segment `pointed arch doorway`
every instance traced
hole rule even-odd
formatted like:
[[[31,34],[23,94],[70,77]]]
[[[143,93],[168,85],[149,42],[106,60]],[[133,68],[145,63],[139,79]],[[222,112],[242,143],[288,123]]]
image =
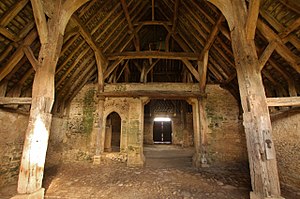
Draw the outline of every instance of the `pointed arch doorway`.
[[[105,137],[104,152],[120,152],[120,148],[121,132],[121,118],[118,113],[114,112],[111,112],[107,117],[106,122]]]

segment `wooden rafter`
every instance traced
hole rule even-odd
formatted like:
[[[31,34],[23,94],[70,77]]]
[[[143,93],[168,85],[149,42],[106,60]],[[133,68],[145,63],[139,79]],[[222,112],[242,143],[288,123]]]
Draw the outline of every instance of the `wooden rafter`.
[[[249,6],[247,19],[246,24],[246,34],[247,39],[253,40],[255,36],[256,25],[259,13],[260,5],[260,1],[262,0],[250,0],[249,2]]]
[[[6,11],[4,15],[1,17],[0,22],[0,26],[4,27],[8,24],[9,24],[12,19],[25,7],[29,0],[19,0],[18,2],[13,5],[10,9]]]
[[[32,44],[35,39],[37,38],[37,34],[36,30],[32,30],[30,34],[23,40],[22,45],[20,45],[11,57],[4,65],[1,69],[0,72],[0,82],[11,72],[18,62],[22,59],[24,55],[23,46],[27,46]]]
[[[104,79],[106,79],[116,68],[123,60],[122,58],[119,58],[113,62],[107,69],[104,73],[103,78]]]
[[[140,49],[140,43],[139,38],[137,32],[135,32],[133,27],[131,19],[129,13],[127,5],[126,0],[120,0],[121,2],[121,3],[125,17],[128,23],[129,29],[131,32],[135,37],[134,43],[135,45],[136,50],[139,51]]]
[[[12,33],[4,27],[0,26],[0,34],[1,34],[7,38],[8,39],[14,42],[16,42],[20,40],[20,38],[14,34]]]
[[[278,44],[276,48],[276,51],[293,67],[299,74],[300,72],[300,67],[299,63],[300,59],[289,50],[284,44],[280,38],[277,34],[273,32],[273,30],[268,27],[263,21],[259,20],[258,19],[257,27],[263,36],[270,42],[274,40],[276,40]]]
[[[78,25],[81,35],[94,51],[94,52],[98,54],[98,55],[101,59],[101,63],[102,61],[103,65],[107,65],[107,61],[105,57],[102,52],[102,51],[98,46],[96,42],[94,41],[91,35],[87,29],[83,24],[79,18],[75,15],[73,15],[71,19]]]
[[[204,53],[203,57],[201,61],[198,61],[198,65],[199,79],[199,87],[201,92],[205,92],[206,82],[207,73],[208,63],[208,57],[209,51],[205,51],[205,55]]]
[[[180,0],[175,0],[174,9],[172,23],[172,28],[170,32],[168,32],[168,34],[166,38],[166,51],[169,51],[169,44],[171,35],[174,34],[174,33],[176,29],[177,21],[178,17],[178,13]]]
[[[297,29],[300,25],[300,18],[297,19],[291,24],[287,27],[280,33],[279,32],[279,36],[280,38],[284,38],[286,37],[292,32]]]
[[[31,64],[35,71],[36,71],[39,65],[39,63],[37,59],[35,57],[31,48],[29,47],[31,46],[24,46],[23,50],[27,58]]]

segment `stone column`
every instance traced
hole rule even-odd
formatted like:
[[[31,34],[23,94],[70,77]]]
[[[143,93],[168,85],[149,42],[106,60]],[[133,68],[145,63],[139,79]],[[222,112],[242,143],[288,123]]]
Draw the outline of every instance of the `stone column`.
[[[101,154],[104,150],[104,143],[105,135],[103,136],[105,129],[103,127],[105,124],[103,116],[104,111],[104,107],[105,97],[101,96],[98,96],[97,114],[98,114],[97,120],[95,123],[95,125],[93,131],[95,132],[96,136],[96,144],[95,149],[96,147],[94,158],[93,164],[100,164],[101,160]]]

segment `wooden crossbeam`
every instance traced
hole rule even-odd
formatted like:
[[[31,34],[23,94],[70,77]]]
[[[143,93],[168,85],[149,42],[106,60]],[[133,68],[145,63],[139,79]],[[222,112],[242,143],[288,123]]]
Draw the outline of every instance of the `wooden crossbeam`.
[[[156,21],[147,21],[137,22],[132,25],[136,26],[143,25],[141,26],[153,25],[168,26],[174,25],[173,24],[173,23],[169,21],[160,21],[154,20]]]
[[[266,99],[268,106],[300,106],[300,97],[280,97],[276,98],[268,98]]]
[[[134,43],[136,50],[139,51],[140,49],[140,43],[138,35],[134,30],[131,19],[129,13],[127,5],[126,0],[120,0],[121,2],[122,7],[125,15],[125,17],[128,23],[129,29],[130,30],[133,35],[134,33],[135,38]]]
[[[108,54],[108,60],[125,59],[147,59],[151,58],[162,59],[167,59],[180,60],[185,59],[192,60],[196,60],[198,59],[198,55],[197,53],[181,52],[170,52],[150,51],[141,51],[139,52],[125,52]]]
[[[172,28],[170,32],[168,32],[168,35],[166,37],[166,51],[169,51],[169,44],[171,35],[174,34],[175,30],[176,30],[178,15],[179,6],[180,0],[175,0],[174,9],[173,17],[172,22]]]
[[[20,97],[0,97],[0,105],[12,105],[19,104],[17,105],[24,104],[31,104],[32,98],[24,97],[20,98],[22,97],[18,98]]]
[[[37,28],[41,44],[45,44],[47,42],[48,32],[46,17],[44,12],[43,5],[41,1],[42,0],[31,0],[31,2],[33,10],[35,21]]]
[[[247,19],[246,24],[246,34],[247,39],[252,40],[254,39],[255,35],[256,26],[259,13],[260,4],[260,0],[250,0],[249,2],[249,6]]]

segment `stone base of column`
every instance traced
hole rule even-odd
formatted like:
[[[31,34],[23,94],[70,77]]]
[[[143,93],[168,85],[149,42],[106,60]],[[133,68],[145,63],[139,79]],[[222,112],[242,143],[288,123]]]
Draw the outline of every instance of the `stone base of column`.
[[[45,189],[43,188],[40,189],[35,192],[28,194],[20,194],[13,197],[10,199],[44,199],[44,193]]]
[[[254,193],[255,192],[250,192],[250,199],[286,199],[280,196],[274,197],[275,196],[265,197],[261,197]]]
[[[93,164],[95,165],[99,165],[101,162],[101,156],[99,155],[95,155],[93,158]]]
[[[145,162],[145,157],[141,149],[137,150],[129,151],[128,153],[127,166],[132,167],[143,167]]]
[[[192,161],[193,159],[193,166],[196,168],[200,168],[209,167],[209,163],[208,165],[206,157],[199,153],[195,153],[193,156]]]

